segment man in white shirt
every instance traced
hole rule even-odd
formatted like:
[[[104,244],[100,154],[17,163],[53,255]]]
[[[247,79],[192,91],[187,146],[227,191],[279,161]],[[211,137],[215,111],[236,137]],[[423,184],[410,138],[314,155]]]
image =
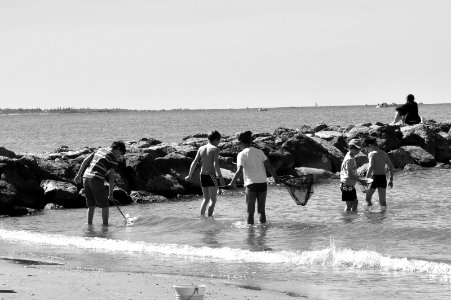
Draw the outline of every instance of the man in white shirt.
[[[268,160],[266,156],[262,151],[251,146],[252,140],[252,131],[246,131],[238,134],[239,147],[243,150],[238,154],[237,161],[237,170],[230,184],[234,188],[237,179],[243,174],[248,215],[247,224],[254,224],[255,201],[258,204],[257,211],[259,215],[259,223],[266,223],[265,205],[267,192],[267,183],[266,168],[270,173],[276,182],[278,182],[278,178],[274,169]]]

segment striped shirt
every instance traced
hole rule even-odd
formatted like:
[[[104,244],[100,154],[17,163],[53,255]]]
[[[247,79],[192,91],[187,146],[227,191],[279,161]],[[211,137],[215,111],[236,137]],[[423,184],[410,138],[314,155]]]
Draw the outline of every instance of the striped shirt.
[[[86,170],[83,176],[85,178],[91,178],[96,177],[104,180],[106,176],[109,169],[115,169],[116,171],[118,165],[118,161],[116,157],[110,150],[105,148],[101,148],[95,152],[92,160],[89,166]]]

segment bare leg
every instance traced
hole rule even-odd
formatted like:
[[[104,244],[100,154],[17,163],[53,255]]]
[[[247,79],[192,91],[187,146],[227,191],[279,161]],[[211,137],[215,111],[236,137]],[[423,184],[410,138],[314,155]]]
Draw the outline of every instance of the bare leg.
[[[87,213],[88,225],[92,225],[93,217],[96,206],[89,206],[88,209]]]
[[[201,205],[201,209],[200,212],[201,216],[204,216],[205,214],[205,212],[210,201],[210,194],[209,187],[202,187],[203,196],[204,198]]]
[[[394,119],[392,123],[389,124],[392,125],[393,125],[397,123],[402,120],[402,118],[399,112],[397,111]]]
[[[352,202],[352,206],[351,211],[356,212],[358,211],[358,201],[356,198],[356,200]]]
[[[215,186],[213,187],[209,187],[210,200],[210,204],[208,208],[208,215],[209,217],[213,215],[214,210],[217,199],[217,187]]]
[[[254,224],[254,220],[255,204],[257,197],[257,193],[249,190],[246,187],[245,194],[247,204],[247,208],[248,216],[247,223],[252,225]]]
[[[109,207],[107,206],[108,207],[103,207],[102,210],[102,214],[103,224],[104,226],[108,226],[109,212]]]
[[[346,201],[346,206],[344,210],[346,212],[347,212],[351,211],[352,207],[354,201]]]
[[[259,222],[262,224],[266,223],[265,203],[266,201],[267,192],[266,191],[262,192],[258,192],[257,195],[257,202],[258,206],[257,210],[259,215]]]
[[[372,204],[372,197],[375,191],[375,189],[373,188],[369,188],[366,193],[366,201],[368,206],[371,206]]]
[[[386,188],[378,188],[379,201],[381,208],[385,206],[387,206],[386,203]]]

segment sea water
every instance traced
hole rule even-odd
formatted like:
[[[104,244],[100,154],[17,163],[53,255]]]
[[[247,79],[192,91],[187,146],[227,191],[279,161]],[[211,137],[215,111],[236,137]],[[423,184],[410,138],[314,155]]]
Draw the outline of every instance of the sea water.
[[[449,200],[451,170],[434,168],[412,172],[402,171],[396,173],[394,187],[387,192],[389,209],[381,213],[375,195],[373,211],[368,212],[360,205],[358,213],[344,213],[338,181],[332,180],[318,184],[314,195],[305,207],[295,205],[285,188],[273,186],[268,190],[267,207],[268,224],[249,226],[245,223],[246,215],[244,196],[240,192],[219,196],[213,219],[199,217],[200,197],[185,200],[162,203],[122,206],[121,210],[130,217],[128,222],[111,206],[110,227],[101,227],[100,210],[96,213],[93,226],[87,226],[84,209],[45,210],[29,216],[0,218],[0,245],[3,257],[23,258],[63,264],[67,267],[94,270],[175,274],[192,276],[192,283],[197,283],[204,278],[216,278],[230,284],[283,292],[294,296],[318,299],[418,299],[426,297],[433,299],[449,299],[451,292],[451,255],[449,249],[451,242],[449,214],[451,207]],[[364,203],[364,194],[359,194],[360,203]]]
[[[59,264],[71,269],[80,269],[127,272],[142,272],[187,275],[195,285],[204,278],[212,278],[242,287],[279,291],[297,298],[330,299],[449,299],[451,294],[450,218],[451,170],[432,168],[421,170],[396,172],[393,189],[387,189],[388,208],[384,213],[379,210],[376,192],[373,199],[374,207],[370,212],[360,205],[358,213],[344,213],[338,180],[329,180],[316,184],[314,195],[305,207],[297,206],[283,187],[270,186],[267,200],[267,224],[251,226],[246,225],[246,207],[243,194],[238,191],[219,196],[213,219],[199,217],[200,197],[160,203],[121,206],[121,210],[129,217],[127,223],[115,206],[111,207],[110,227],[101,227],[100,211],[96,212],[93,226],[86,225],[86,209],[44,210],[29,216],[0,218],[0,253],[3,258],[20,258]],[[327,108],[312,109],[312,115],[305,114],[295,121],[287,117],[302,113],[285,109],[275,112],[248,112],[241,110],[229,113],[234,116],[222,116],[222,126],[217,120],[204,117],[205,123],[195,121],[196,126],[188,128],[195,115],[204,116],[206,112],[159,112],[158,116],[142,113],[6,116],[0,119],[6,148],[16,151],[46,151],[60,145],[98,145],[87,138],[91,135],[99,139],[98,144],[105,145],[107,140],[120,136],[125,139],[135,139],[144,136],[176,141],[185,135],[206,131],[212,127],[229,133],[249,127],[256,131],[271,131],[278,126],[295,127],[305,123],[314,124],[322,121],[343,125],[351,122],[345,120],[346,112],[355,109],[362,115],[365,111],[375,122],[374,109],[359,107],[344,109],[329,122],[324,117],[334,114]],[[438,105],[434,112],[436,121],[445,121],[451,105]],[[173,114],[180,114],[176,122],[162,120]],[[160,127],[181,128],[186,127],[180,132],[165,131]],[[356,123],[365,121],[363,116],[349,119]],[[247,115],[254,121],[247,123],[241,119]],[[30,129],[26,132],[16,130],[15,126]],[[360,203],[364,203],[364,194],[359,192]],[[385,110],[384,122],[391,118]],[[106,124],[117,124],[107,128]]]

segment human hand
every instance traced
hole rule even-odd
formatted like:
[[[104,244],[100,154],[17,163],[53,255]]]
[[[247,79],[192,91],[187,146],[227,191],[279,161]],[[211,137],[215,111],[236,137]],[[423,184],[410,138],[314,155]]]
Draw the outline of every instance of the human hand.
[[[77,174],[77,175],[74,179],[75,184],[80,184],[81,182],[81,176]]]
[[[393,188],[393,179],[390,179],[388,183],[389,188]]]
[[[113,194],[109,194],[108,198],[111,202],[115,202],[115,200],[113,196]]]

